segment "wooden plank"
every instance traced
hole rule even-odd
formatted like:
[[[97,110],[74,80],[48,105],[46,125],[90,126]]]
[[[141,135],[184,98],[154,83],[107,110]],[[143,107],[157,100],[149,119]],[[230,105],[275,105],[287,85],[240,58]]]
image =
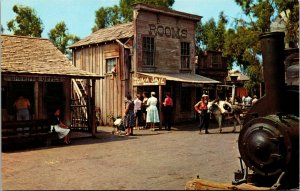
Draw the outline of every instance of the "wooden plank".
[[[188,181],[185,186],[185,190],[271,190],[270,188],[266,187],[258,187],[248,184],[242,183],[244,184],[238,185],[233,185],[231,184],[214,182],[201,179],[194,179],[196,180]]]

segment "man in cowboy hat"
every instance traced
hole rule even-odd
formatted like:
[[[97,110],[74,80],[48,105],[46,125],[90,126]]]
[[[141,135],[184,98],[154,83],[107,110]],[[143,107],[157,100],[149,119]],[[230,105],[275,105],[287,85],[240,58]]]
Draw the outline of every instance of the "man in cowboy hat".
[[[203,94],[200,101],[194,106],[194,108],[197,112],[199,115],[199,127],[200,133],[203,126],[205,129],[205,134],[208,134],[209,118],[208,109],[207,104],[208,106],[208,95],[204,94]]]

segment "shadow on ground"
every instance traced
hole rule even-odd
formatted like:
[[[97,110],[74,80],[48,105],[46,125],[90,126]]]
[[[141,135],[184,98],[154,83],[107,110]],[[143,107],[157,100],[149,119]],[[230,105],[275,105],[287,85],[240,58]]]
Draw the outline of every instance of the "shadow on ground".
[[[162,130],[157,129],[156,131],[144,130],[134,130],[134,136],[124,136],[124,131],[120,135],[116,134],[112,134],[112,129],[106,126],[104,127],[98,127],[98,131],[94,138],[90,133],[82,132],[72,132],[73,134],[71,141],[73,142],[69,145],[65,145],[62,139],[53,140],[50,147],[46,145],[44,140],[36,140],[28,142],[29,141],[19,140],[12,142],[6,146],[2,146],[2,152],[8,152],[6,153],[15,152],[22,152],[45,149],[49,149],[61,147],[75,146],[78,145],[95,144],[116,141],[124,141],[133,139],[137,139],[143,136],[153,136],[162,134],[166,133],[170,133],[173,131],[199,131],[198,122],[193,121],[193,122],[180,123],[173,126],[170,132],[166,131],[163,126]],[[219,134],[217,122],[210,120],[209,130],[210,134]],[[224,124],[222,134],[232,133],[233,125],[231,124]],[[236,133],[239,133],[239,126]],[[204,133],[204,129],[202,132]]]

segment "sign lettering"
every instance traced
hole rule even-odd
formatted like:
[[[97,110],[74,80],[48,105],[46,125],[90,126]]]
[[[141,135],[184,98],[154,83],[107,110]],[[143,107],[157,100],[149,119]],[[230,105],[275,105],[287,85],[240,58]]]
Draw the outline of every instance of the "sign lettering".
[[[175,27],[164,26],[160,25],[156,26],[155,24],[149,24],[149,35],[152,35],[157,36],[157,35],[161,37],[166,36],[168,38],[175,38],[179,39],[183,38],[187,38],[187,29],[181,29],[177,27],[173,28]]]
[[[32,82],[36,81],[41,82],[62,82],[67,78],[61,78],[45,76],[34,77],[32,76],[4,76],[2,77],[4,81],[21,81]]]
[[[151,77],[136,77],[134,78],[133,79],[133,86],[143,86],[160,85],[166,85],[166,80],[165,78]]]

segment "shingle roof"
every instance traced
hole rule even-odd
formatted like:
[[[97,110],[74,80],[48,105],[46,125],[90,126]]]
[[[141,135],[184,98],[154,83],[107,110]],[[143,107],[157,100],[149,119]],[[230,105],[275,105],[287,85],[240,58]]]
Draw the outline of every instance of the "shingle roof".
[[[138,4],[134,4],[134,9],[138,10],[142,10],[154,12],[166,15],[169,15],[183,18],[196,21],[200,21],[202,17],[197,15],[191,14],[184,12],[177,11],[169,8],[163,7],[157,7],[152,5],[148,5],[143,3],[136,3]]]
[[[24,74],[47,75],[66,76],[80,78],[104,78],[94,73],[81,70],[72,65],[70,61],[47,39],[30,37],[9,35],[1,35],[1,74]]]
[[[133,26],[133,22],[128,22],[130,23],[125,23],[102,29],[100,29],[83,39],[77,42],[70,46],[70,48],[75,48],[75,47],[88,45],[100,43],[114,40],[119,39],[123,39],[132,37],[134,35]]]
[[[240,71],[236,70],[231,70],[229,71],[228,72],[228,76],[226,77],[226,81],[231,81],[231,80],[230,76],[238,76],[237,79],[237,81],[247,81],[251,79],[246,75],[242,74]]]

